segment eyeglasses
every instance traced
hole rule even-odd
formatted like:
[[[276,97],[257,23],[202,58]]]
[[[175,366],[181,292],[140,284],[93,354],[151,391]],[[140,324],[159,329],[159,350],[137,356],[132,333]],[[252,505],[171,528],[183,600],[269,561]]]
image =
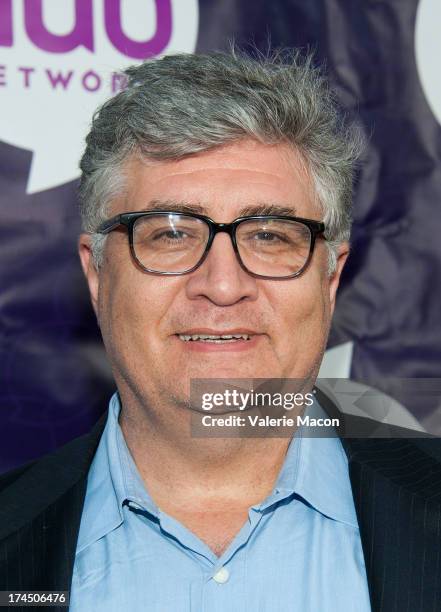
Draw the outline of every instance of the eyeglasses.
[[[122,226],[127,227],[131,254],[139,266],[146,272],[162,275],[182,275],[194,271],[204,262],[217,233],[225,232],[230,236],[235,253],[242,268],[255,277],[270,279],[286,279],[298,276],[306,269],[312,257],[317,236],[322,237],[326,227],[322,222],[297,217],[273,215],[265,216],[246,216],[238,218],[230,223],[217,223],[208,217],[199,214],[165,211],[128,212],[120,214],[102,223],[98,228],[97,233],[106,234]]]

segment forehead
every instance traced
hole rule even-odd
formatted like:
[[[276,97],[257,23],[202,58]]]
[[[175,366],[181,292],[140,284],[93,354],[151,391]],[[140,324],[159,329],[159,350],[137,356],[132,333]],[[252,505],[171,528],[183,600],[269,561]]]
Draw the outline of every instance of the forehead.
[[[273,206],[287,209],[286,214],[316,218],[320,216],[310,176],[300,154],[287,145],[265,145],[252,140],[245,140],[181,159],[161,162],[131,158],[125,166],[126,188],[123,197],[115,201],[112,212],[134,211],[165,206],[171,202],[199,207],[200,211],[216,220],[226,221],[242,214],[244,210],[258,206]]]

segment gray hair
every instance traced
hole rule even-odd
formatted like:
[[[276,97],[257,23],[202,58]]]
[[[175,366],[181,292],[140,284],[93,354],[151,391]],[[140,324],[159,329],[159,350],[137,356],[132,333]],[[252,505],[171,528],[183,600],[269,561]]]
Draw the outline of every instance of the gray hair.
[[[146,61],[125,71],[127,87],[101,106],[94,115],[91,129],[86,139],[87,146],[80,163],[82,173],[79,192],[83,230],[92,235],[92,251],[96,267],[101,264],[104,244],[106,236],[96,233],[97,226],[107,218],[110,202],[124,191],[124,163],[134,154],[152,160],[175,160],[246,138],[252,138],[264,144],[287,143],[300,152],[312,179],[318,202],[322,208],[329,248],[329,273],[335,269],[337,246],[350,237],[353,168],[361,149],[360,131],[354,126],[347,125],[326,80],[319,69],[313,67],[311,55],[303,57],[296,51],[274,53],[271,57],[253,56],[233,50],[227,53],[217,52],[206,54],[178,54]]]

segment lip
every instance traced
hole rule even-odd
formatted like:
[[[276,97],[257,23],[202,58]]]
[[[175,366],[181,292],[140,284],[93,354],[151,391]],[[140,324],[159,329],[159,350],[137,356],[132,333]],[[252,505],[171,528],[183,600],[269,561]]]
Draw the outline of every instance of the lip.
[[[200,352],[241,352],[256,348],[263,334],[247,328],[238,327],[229,329],[195,328],[179,331],[174,335],[184,350]],[[213,343],[196,340],[185,342],[179,339],[179,335],[239,335],[241,334],[250,336],[250,340],[236,340],[233,342],[218,343]]]
[[[261,335],[260,333],[255,331],[248,328],[238,328],[226,329],[200,328],[190,328],[192,329],[181,330],[176,333],[176,335],[237,335],[241,334],[253,336],[256,335]]]

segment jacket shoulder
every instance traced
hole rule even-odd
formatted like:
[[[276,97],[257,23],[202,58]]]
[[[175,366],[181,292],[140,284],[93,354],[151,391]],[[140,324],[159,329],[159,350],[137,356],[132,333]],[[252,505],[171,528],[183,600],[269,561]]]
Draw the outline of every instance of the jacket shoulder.
[[[0,493],[15,481],[19,478],[30,468],[37,463],[38,460],[32,460],[20,466],[10,470],[0,475]]]
[[[86,477],[106,422],[107,416],[107,410],[89,433],[75,438],[55,451],[47,454],[37,460],[31,461],[0,476],[0,539],[12,531],[18,529],[30,521],[58,499],[82,478]]]

